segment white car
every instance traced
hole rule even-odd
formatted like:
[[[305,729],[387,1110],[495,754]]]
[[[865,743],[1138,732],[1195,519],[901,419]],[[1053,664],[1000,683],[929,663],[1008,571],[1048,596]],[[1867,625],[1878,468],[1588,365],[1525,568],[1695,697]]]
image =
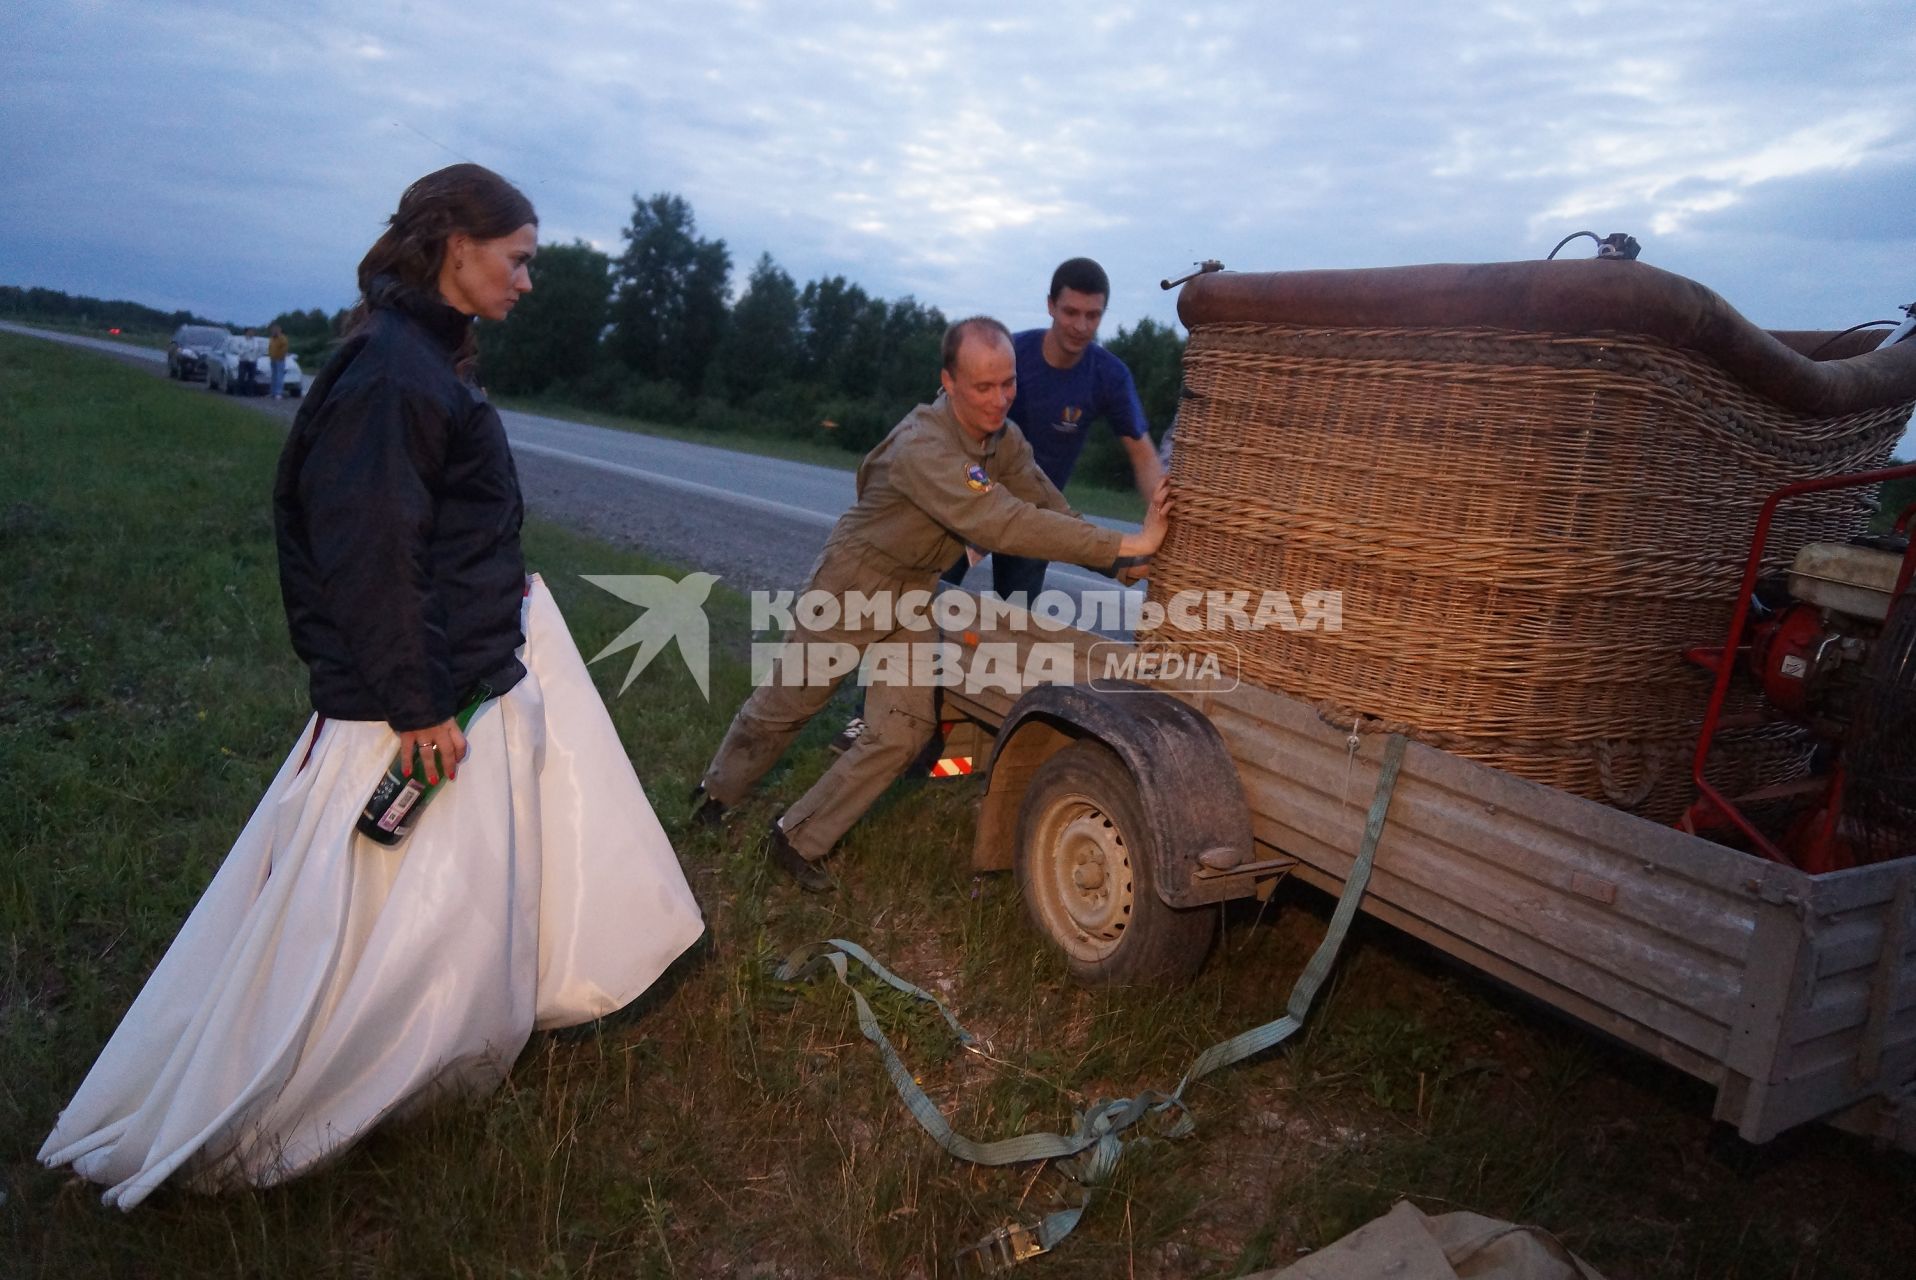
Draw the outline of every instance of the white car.
[[[207,383],[209,391],[224,391],[228,394],[268,394],[271,389],[271,365],[266,353],[266,340],[258,337],[230,336],[207,358]],[[287,396],[298,398],[303,392],[303,374],[296,357],[289,353],[285,359],[283,390]]]

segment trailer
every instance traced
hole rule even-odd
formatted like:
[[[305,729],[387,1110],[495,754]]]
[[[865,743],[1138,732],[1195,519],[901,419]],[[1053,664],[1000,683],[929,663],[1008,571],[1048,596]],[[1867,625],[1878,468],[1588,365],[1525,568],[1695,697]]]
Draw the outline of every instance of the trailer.
[[[1362,910],[1476,969],[1717,1088],[1715,1115],[1758,1143],[1802,1122],[1828,1117],[1916,1152],[1916,858],[1811,876],[1414,742],[1408,746]],[[1111,653],[1109,639],[1071,631],[1083,683],[1045,685],[1015,695],[994,687],[945,689],[943,714],[990,735],[988,778],[972,853],[976,871],[1015,870],[1031,916],[1086,982],[1192,972],[1210,944],[1214,903],[1255,894],[1287,873],[1336,896],[1355,858],[1383,750],[1380,737],[1350,738],[1302,701],[1246,684],[1222,692],[1093,691],[1092,652]],[[1055,643],[1061,635],[983,632],[980,645]]]
[[[1247,662],[1167,686],[1140,680],[1134,645],[1014,613],[955,631],[965,677],[941,691],[949,741],[989,762],[972,857],[978,871],[1014,870],[1030,916],[1084,982],[1179,978],[1203,963],[1221,901],[1266,892],[1287,874],[1335,896],[1353,868],[1389,732],[1409,737],[1362,909],[1490,977],[1715,1087],[1715,1115],[1752,1143],[1820,1118],[1916,1152],[1916,844],[1895,855],[1819,874],[1678,828],[1667,812],[1653,817],[1470,757],[1441,734],[1423,734],[1344,689],[1327,698],[1282,689]],[[1916,341],[1903,349],[1792,377],[1835,377],[1885,403],[1916,397]],[[1264,280],[1188,285],[1182,306],[1197,349],[1209,316],[1236,320]],[[1405,304],[1370,273],[1308,273],[1290,292],[1333,297],[1341,289]],[[1735,632],[1691,637],[1692,657],[1722,675],[1751,648]],[[1179,582],[1243,584],[1205,548],[1187,541]],[[1694,304],[1725,344],[1774,354],[1715,310]],[[1527,288],[1518,304],[1574,330],[1556,293]],[[1449,267],[1438,308],[1447,324],[1474,305]],[[1815,788],[1802,779],[1753,783],[1752,796],[1803,795]],[[1053,656],[1045,681],[1006,680],[1005,670],[1029,671],[1037,645]],[[1711,684],[1704,672],[1683,712],[1694,736]],[[1507,331],[1469,314],[1462,331],[1499,341]],[[1187,360],[1187,379],[1202,397],[1216,389]],[[1213,289],[1193,324],[1191,288]],[[1057,678],[1059,646],[1069,646],[1070,679]],[[1728,548],[1732,584],[1746,547]],[[1494,281],[1501,297],[1527,270]],[[1776,559],[1750,553],[1752,574]],[[1802,335],[1765,335],[1780,349]],[[1724,618],[1737,598],[1722,590]],[[1710,326],[1692,316],[1690,337]]]

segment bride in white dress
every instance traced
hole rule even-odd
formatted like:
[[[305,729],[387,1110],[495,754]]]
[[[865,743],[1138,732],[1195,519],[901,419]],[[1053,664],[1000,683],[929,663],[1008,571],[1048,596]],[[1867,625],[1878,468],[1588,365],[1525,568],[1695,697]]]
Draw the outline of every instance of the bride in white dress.
[[[635,999],[703,932],[699,909],[557,609],[541,581],[525,578],[518,536],[523,507],[501,423],[470,379],[473,316],[500,321],[530,285],[537,217],[517,188],[477,165],[456,165],[415,182],[360,269],[361,304],[346,342],[314,383],[282,456],[274,504],[289,630],[311,673],[314,715],[197,906],[48,1137],[39,1158],[106,1185],[105,1201],[130,1210],[171,1175],[198,1189],[279,1183],[342,1151],[381,1120],[446,1094],[489,1091],[501,1081],[533,1029],[589,1022]],[[386,848],[354,828],[388,762],[413,750],[428,779],[450,778],[405,843]],[[462,731],[451,713],[479,687],[493,691]]]

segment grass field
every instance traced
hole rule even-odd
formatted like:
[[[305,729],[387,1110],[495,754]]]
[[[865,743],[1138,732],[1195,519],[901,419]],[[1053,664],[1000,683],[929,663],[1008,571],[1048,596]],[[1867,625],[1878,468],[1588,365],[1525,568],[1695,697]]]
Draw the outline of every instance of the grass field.
[[[127,1216],[99,1207],[97,1189],[34,1163],[38,1145],[195,900],[306,719],[302,671],[286,647],[267,501],[280,430],[260,415],[101,358],[0,334],[0,593],[9,627],[0,678],[0,1274],[59,1276],[893,1277],[954,1275],[953,1251],[994,1227],[1054,1207],[1069,1184],[1048,1165],[982,1170],[950,1161],[907,1118],[836,985],[785,986],[771,976],[776,957],[815,938],[849,936],[944,997],[990,1045],[991,1060],[960,1050],[935,1016],[890,997],[875,1000],[902,1052],[959,1130],[984,1138],[1062,1127],[1088,1099],[1173,1084],[1195,1051],[1273,1015],[1322,932],[1329,904],[1302,889],[1230,911],[1213,961],[1184,991],[1080,991],[1026,925],[1012,883],[966,870],[976,784],[900,783],[852,835],[834,864],[844,886],[828,898],[805,897],[764,868],[756,832],[827,763],[821,721],[722,835],[686,831],[681,799],[746,690],[744,602],[718,600],[711,705],[673,660],[656,661],[622,697],[623,659],[594,668],[623,738],[707,911],[708,937],[638,1004],[591,1028],[535,1036],[502,1091],[383,1129],[331,1167],[279,1189],[208,1197],[167,1189]],[[1360,923],[1304,1032],[1285,1048],[1212,1077],[1192,1091],[1196,1135],[1135,1150],[1073,1238],[1020,1273],[1043,1277],[1230,1276],[1293,1261],[1409,1197],[1432,1213],[1462,1208],[1548,1227],[1610,1277],[1907,1277],[1916,1244],[1916,1162],[1813,1127],[1753,1151],[1711,1129],[1707,1089],[1498,992],[1384,929]],[[537,525],[526,543],[589,655],[629,623],[628,608],[576,575],[671,570],[630,553]]]

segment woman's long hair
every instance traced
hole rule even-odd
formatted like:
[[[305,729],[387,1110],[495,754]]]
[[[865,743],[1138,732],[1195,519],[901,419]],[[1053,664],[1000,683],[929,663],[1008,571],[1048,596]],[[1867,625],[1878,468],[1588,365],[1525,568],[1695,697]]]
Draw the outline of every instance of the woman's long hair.
[[[478,164],[461,163],[438,170],[413,182],[404,192],[387,228],[362,259],[356,276],[361,296],[348,318],[346,333],[351,334],[365,324],[375,280],[386,275],[435,299],[449,238],[457,231],[478,240],[497,239],[539,220],[531,202],[517,187],[496,173]],[[470,369],[476,350],[476,339],[470,330],[455,362],[463,374]]]

